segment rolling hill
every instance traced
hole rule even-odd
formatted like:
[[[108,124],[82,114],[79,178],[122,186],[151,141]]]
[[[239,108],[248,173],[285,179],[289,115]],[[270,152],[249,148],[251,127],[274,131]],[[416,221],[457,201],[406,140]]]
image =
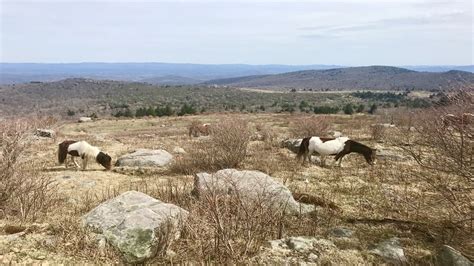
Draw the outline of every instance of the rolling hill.
[[[367,67],[360,67],[340,68],[324,70],[309,70],[270,75],[261,75],[222,79],[212,80],[205,83],[208,84],[221,85],[244,88],[256,88],[276,90],[287,90],[291,88],[300,89],[325,90],[359,90],[363,89],[376,90],[403,90],[407,89],[424,90],[433,90],[437,91],[442,90],[457,89],[461,88],[468,89],[474,89],[474,73],[454,70],[440,73],[428,72],[419,72],[402,68],[383,66],[369,66]]]

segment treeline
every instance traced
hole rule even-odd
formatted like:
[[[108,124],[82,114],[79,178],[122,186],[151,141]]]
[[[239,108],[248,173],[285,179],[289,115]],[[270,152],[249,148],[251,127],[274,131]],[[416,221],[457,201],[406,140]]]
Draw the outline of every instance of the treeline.
[[[176,115],[180,116],[188,114],[196,114],[198,113],[197,109],[193,106],[185,103],[179,110],[175,110],[169,105],[158,107],[142,107],[137,109],[133,111],[128,107],[113,114],[113,116],[118,117],[142,117],[149,116],[156,117],[171,116]]]

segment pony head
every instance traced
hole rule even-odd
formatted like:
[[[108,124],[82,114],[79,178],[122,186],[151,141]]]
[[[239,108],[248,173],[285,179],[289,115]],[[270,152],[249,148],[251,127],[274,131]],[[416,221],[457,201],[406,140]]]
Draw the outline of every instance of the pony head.
[[[369,165],[375,165],[376,163],[376,153],[377,149],[370,149],[370,152],[366,153],[364,153],[364,156],[366,160]]]
[[[100,164],[108,170],[110,170],[112,166],[111,161],[112,161],[111,157],[107,154],[102,152],[99,152],[96,159],[99,164]]]

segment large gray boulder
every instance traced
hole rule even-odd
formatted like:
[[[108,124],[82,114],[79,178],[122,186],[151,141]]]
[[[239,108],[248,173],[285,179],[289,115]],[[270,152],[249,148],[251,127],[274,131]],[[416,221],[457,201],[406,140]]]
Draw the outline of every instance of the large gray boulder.
[[[181,227],[188,215],[187,211],[175,205],[162,202],[145,194],[135,191],[129,191],[120,195],[101,204],[82,217],[83,225],[104,236],[106,240],[119,250],[127,262],[132,263],[142,262],[149,258],[153,257],[158,253],[164,253],[173,240],[179,238]]]
[[[314,205],[300,204],[294,199],[290,190],[285,186],[270,176],[259,171],[255,171],[245,170],[241,171],[234,169],[224,169],[213,174],[203,173],[196,174],[194,182],[194,193],[200,196],[205,193],[211,192],[220,194],[237,195],[248,204],[264,204],[269,207],[284,211],[291,214],[307,213],[314,210]]]
[[[458,251],[451,247],[447,245],[443,245],[443,246],[437,258],[437,265],[450,266],[474,266],[474,263],[465,257]]]
[[[140,149],[132,153],[125,155],[119,158],[116,163],[116,166],[139,167],[163,167],[167,165],[172,161],[173,157],[171,154],[164,150]]]

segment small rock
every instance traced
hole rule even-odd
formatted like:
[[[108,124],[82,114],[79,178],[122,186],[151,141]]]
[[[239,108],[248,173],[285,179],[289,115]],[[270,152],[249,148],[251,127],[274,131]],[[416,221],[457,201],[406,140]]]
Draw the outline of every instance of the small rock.
[[[331,135],[335,138],[343,137],[342,136],[342,132],[338,131],[335,131],[331,132]]]
[[[337,227],[330,230],[330,234],[333,236],[338,237],[350,237],[352,236],[354,232],[351,229],[343,227]]]
[[[281,142],[280,145],[282,148],[286,148],[291,151],[295,153],[298,153],[300,145],[301,145],[302,139],[286,139]]]
[[[458,251],[451,247],[447,245],[443,245],[443,246],[437,258],[437,265],[448,266],[474,266],[474,263],[465,257]]]
[[[311,253],[308,255],[308,259],[311,261],[317,261],[319,259],[318,255],[314,254],[315,253]]]
[[[56,135],[54,130],[44,129],[36,129],[35,133],[33,134],[36,136],[50,138],[54,138],[55,136]]]
[[[379,256],[389,263],[394,263],[392,264],[400,265],[406,263],[406,258],[404,254],[404,250],[401,247],[399,243],[399,239],[395,237],[390,239],[389,239],[379,243],[373,248],[368,251],[371,253]]]
[[[297,251],[301,251],[310,250],[312,247],[312,243],[310,240],[310,239],[302,237],[290,237],[286,242],[288,247],[293,250]]]
[[[174,147],[173,149],[173,153],[178,154],[186,154],[186,152],[183,148],[179,147]]]
[[[70,176],[62,176],[63,179],[69,179],[73,177]]]
[[[90,117],[80,117],[78,121],[79,123],[90,122],[92,121],[92,118]]]

